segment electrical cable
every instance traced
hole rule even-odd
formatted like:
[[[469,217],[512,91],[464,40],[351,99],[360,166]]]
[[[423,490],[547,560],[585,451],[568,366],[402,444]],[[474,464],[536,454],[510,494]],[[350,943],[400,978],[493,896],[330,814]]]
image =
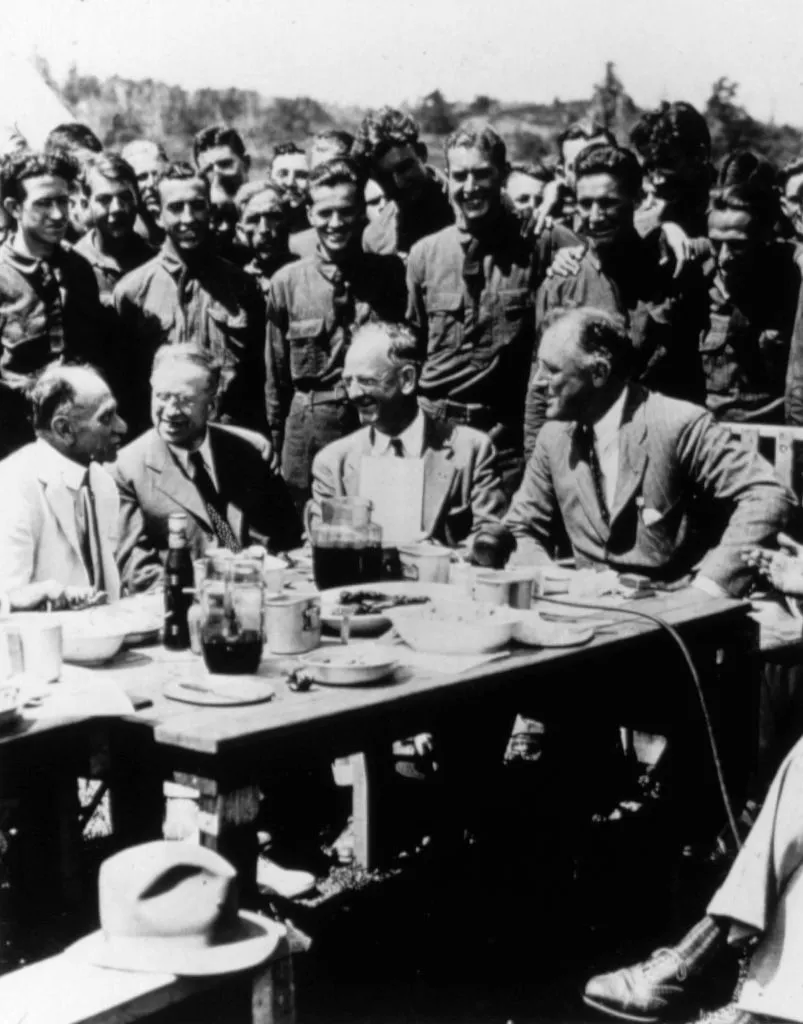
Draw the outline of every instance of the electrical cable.
[[[700,705],[717,778],[718,785],[729,826],[736,843],[737,849],[741,849],[742,843],[733,809],[728,792],[718,748],[700,678],[687,645],[675,628],[658,616],[645,612],[608,604],[591,604],[570,599],[556,598],[538,595],[535,600],[548,602],[567,607],[576,607],[599,612],[628,615],[646,620],[658,626],[668,634],[680,650],[690,674]]]

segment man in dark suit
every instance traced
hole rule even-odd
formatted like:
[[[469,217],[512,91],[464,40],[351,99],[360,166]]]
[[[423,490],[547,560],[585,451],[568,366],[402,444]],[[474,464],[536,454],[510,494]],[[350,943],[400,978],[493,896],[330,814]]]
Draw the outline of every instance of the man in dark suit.
[[[404,327],[383,323],[365,324],[355,333],[345,361],[343,380],[350,401],[356,406],[363,427],[319,451],[313,463],[313,495],[310,519],[317,517],[320,499],[361,495],[361,472],[366,458],[398,457],[423,460],[420,531],[418,535],[453,547],[465,541],[483,525],[498,524],[506,505],[496,468],[496,452],[489,438],[479,431],[432,418],[419,408],[417,400],[419,353],[415,336]],[[410,494],[405,495],[407,503],[413,500]]]
[[[740,556],[745,549],[770,543],[794,516],[796,503],[762,457],[745,449],[701,407],[654,393],[627,381],[632,345],[616,318],[598,310],[584,308],[556,313],[543,334],[534,386],[545,389],[547,422],[538,437],[523,482],[504,521],[518,541],[517,563],[549,562],[558,525],[562,519],[578,566],[604,566],[670,582],[695,573],[692,585],[708,594],[740,596],[749,588],[753,573]]]
[[[168,516],[179,511],[188,514],[188,540],[193,557],[200,557],[213,544],[235,550],[257,543],[272,551],[285,551],[300,543],[300,523],[286,486],[277,472],[270,443],[260,435],[245,429],[212,424],[220,383],[220,366],[212,354],[191,344],[166,345],[157,351],[151,378],[152,396],[151,410],[154,427],[123,449],[112,470],[120,492],[121,517],[118,559],[124,584],[130,590],[143,590],[161,578],[162,561],[167,549]]]

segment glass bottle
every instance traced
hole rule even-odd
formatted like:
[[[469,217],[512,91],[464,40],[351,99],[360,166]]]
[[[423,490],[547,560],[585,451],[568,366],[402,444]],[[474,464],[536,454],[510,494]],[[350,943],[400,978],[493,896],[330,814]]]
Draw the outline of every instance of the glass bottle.
[[[261,660],[264,639],[263,626],[263,582],[261,561],[226,551],[219,551],[207,558],[205,577],[200,589],[201,601],[201,618],[200,633],[201,649],[208,670],[213,673],[255,674]]]
[[[187,516],[182,513],[170,514],[168,521],[168,551],[164,568],[164,628],[163,645],[169,649],[180,650],[188,648],[190,641],[187,616],[192,601],[193,575],[192,561],[187,541]]]

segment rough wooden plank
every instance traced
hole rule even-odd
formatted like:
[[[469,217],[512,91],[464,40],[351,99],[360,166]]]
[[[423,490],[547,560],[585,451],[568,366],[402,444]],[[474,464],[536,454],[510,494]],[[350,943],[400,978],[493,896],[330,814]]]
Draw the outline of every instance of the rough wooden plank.
[[[776,439],[774,465],[776,472],[783,483],[791,490],[795,490],[794,469],[795,464],[794,455],[794,438],[791,430],[784,430],[779,432]]]

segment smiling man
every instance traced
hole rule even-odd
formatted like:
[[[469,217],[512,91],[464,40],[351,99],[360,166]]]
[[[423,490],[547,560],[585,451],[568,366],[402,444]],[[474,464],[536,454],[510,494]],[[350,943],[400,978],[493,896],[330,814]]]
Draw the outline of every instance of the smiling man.
[[[480,527],[498,523],[506,505],[495,466],[496,452],[487,436],[475,430],[431,418],[418,407],[417,382],[420,366],[416,337],[405,327],[382,323],[369,323],[357,330],[345,359],[343,380],[350,402],[357,408],[362,428],[323,449],[313,462],[313,519],[318,513],[320,500],[333,497],[361,496],[361,463],[367,456],[423,460],[420,536],[453,546],[466,542]],[[414,496],[406,494],[405,501],[412,502]]]
[[[0,578],[7,589],[54,579],[63,586],[91,587],[116,599],[120,592],[115,556],[119,502],[115,485],[101,464],[113,460],[127,427],[118,414],[116,402],[106,382],[93,367],[52,365],[44,370],[31,390],[32,417],[37,440],[0,462],[0,487],[5,498],[0,505]]]
[[[535,341],[535,289],[556,245],[577,243],[577,238],[563,228],[541,234],[537,240],[523,237],[518,217],[502,199],[507,167],[505,143],[488,124],[469,122],[447,139],[446,153],[450,195],[457,223],[420,240],[412,248],[408,262],[409,319],[419,333],[425,358],[419,384],[421,406],[431,415],[489,432],[500,455],[500,470],[507,495],[511,495],[519,483],[523,467],[522,420],[527,383]]]
[[[300,523],[284,483],[276,471],[270,442],[256,433],[213,423],[221,380],[221,366],[213,354],[192,344],[162,346],[156,353],[151,378],[151,415],[153,428],[124,448],[112,469],[121,496],[119,562],[123,583],[129,590],[142,591],[161,579],[162,566],[168,545],[168,517],[177,511],[188,515],[188,541],[194,558],[202,556],[210,545],[236,550],[256,543],[271,551],[285,551],[300,543]]]
[[[3,205],[16,227],[0,248],[0,455],[7,454],[33,438],[23,392],[41,370],[53,360],[84,359],[98,360],[106,342],[106,326],[94,276],[86,261],[63,243],[69,224],[69,201],[78,172],[76,164],[61,154],[42,155],[25,151],[9,158],[1,170]]]
[[[271,280],[267,303],[268,320],[266,405],[269,425],[275,448],[282,453],[282,471],[300,507],[310,497],[310,466],[319,449],[354,429],[357,422],[342,385],[343,361],[355,328],[371,319],[401,321],[405,305],[404,269],[397,257],[362,252],[361,239],[364,217],[364,180],[355,165],[347,160],[334,160],[319,166],[311,173],[309,219],[318,236],[316,254],[281,268]]]
[[[129,374],[125,392],[120,394],[121,406],[128,415],[134,437],[148,424],[148,380],[153,354],[162,344],[192,341],[216,354],[223,364],[223,386],[218,408],[222,420],[264,431],[264,300],[252,277],[215,253],[210,230],[211,213],[208,181],[187,165],[176,165],[164,173],[159,183],[161,219],[167,236],[158,255],[127,275],[116,287],[112,296],[129,354]]]
[[[137,223],[137,231],[153,246],[161,245],[164,238],[164,232],[159,223],[160,205],[158,182],[169,165],[167,155],[161,144],[145,139],[136,139],[124,146],[120,155],[134,170],[140,197],[139,215]]]

